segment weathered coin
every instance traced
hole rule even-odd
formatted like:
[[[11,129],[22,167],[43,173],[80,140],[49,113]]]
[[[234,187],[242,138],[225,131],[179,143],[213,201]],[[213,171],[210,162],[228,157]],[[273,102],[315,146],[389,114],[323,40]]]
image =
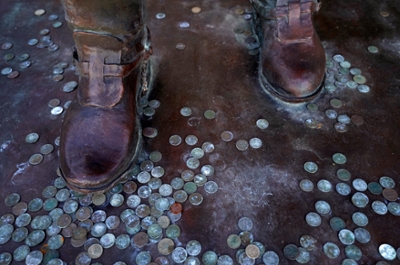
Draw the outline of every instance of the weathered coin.
[[[97,259],[101,257],[103,253],[103,247],[99,244],[94,244],[90,246],[87,251],[90,258],[95,259]]]
[[[379,252],[381,256],[387,260],[393,260],[395,259],[397,255],[396,251],[391,245],[387,244],[381,244],[379,247]]]
[[[343,219],[339,217],[332,217],[329,222],[331,227],[334,231],[339,231],[345,228],[346,226],[346,225]]]
[[[43,160],[43,155],[41,154],[36,154],[32,155],[29,159],[29,164],[32,165],[36,165],[40,164]]]
[[[38,141],[39,137],[39,135],[38,134],[33,132],[34,133],[30,133],[25,137],[25,141],[28,143],[36,143]]]
[[[18,202],[20,203],[15,204],[12,209],[12,213],[17,216],[18,216],[26,212],[28,208],[28,207],[27,203],[23,202]]]
[[[220,136],[221,136],[221,138],[223,141],[228,142],[232,140],[233,138],[233,133],[229,131],[225,131],[223,132],[222,132]]]
[[[317,226],[321,225],[322,221],[321,217],[316,213],[315,212],[311,212],[306,215],[306,221],[309,225],[313,227],[317,227]]]
[[[312,162],[306,162],[304,165],[304,170],[310,173],[314,173],[318,171],[318,167],[316,163]]]
[[[311,251],[316,247],[317,241],[315,238],[309,235],[303,235],[300,239],[300,245],[305,249],[308,251]]]
[[[253,244],[250,244],[246,246],[245,251],[246,255],[250,258],[252,259],[256,259],[261,256],[259,255],[261,254],[260,250],[257,246]]]
[[[323,249],[324,252],[328,258],[337,258],[340,254],[340,250],[336,244],[331,242],[328,242],[324,244]]]
[[[369,199],[368,198],[365,194],[360,192],[356,192],[352,197],[351,200],[354,205],[359,208],[363,208],[369,203]]]
[[[388,210],[386,204],[380,201],[374,201],[371,206],[374,212],[380,215],[384,215],[386,214]]]
[[[290,260],[296,260],[300,253],[299,249],[296,245],[292,244],[289,244],[285,246],[283,250],[283,253],[286,258]]]
[[[71,224],[72,220],[71,216],[68,214],[62,214],[57,220],[57,225],[61,228],[65,228]]]
[[[49,144],[44,144],[46,145],[41,146],[40,151],[41,154],[46,155],[51,153],[51,151],[52,153],[54,149],[53,145]]]
[[[20,200],[20,195],[17,193],[12,193],[8,195],[4,200],[5,205],[9,207],[11,207],[17,204]]]
[[[384,188],[389,188],[393,189],[395,186],[395,181],[390,177],[386,176],[382,176],[379,180],[380,185]]]
[[[359,212],[355,212],[352,216],[352,219],[354,223],[358,226],[365,226],[367,225],[369,221],[368,222],[368,217],[363,213]]]
[[[201,12],[201,8],[199,7],[194,7],[191,9],[192,13],[197,14]]]
[[[36,143],[39,139],[39,134],[35,133],[32,133],[28,134],[25,138],[25,142],[26,142],[30,144]]]
[[[273,251],[268,251],[266,252],[265,252],[262,259],[265,264],[272,265],[278,265],[280,260],[278,255]]]
[[[389,202],[387,206],[389,212],[395,216],[400,216],[400,204],[396,202]]]
[[[215,119],[216,115],[216,113],[212,110],[206,110],[204,113],[204,117],[209,120],[214,119]]]
[[[347,229],[344,229],[340,230],[338,235],[339,239],[342,243],[346,245],[350,245],[354,243],[355,239],[355,237],[354,233]]]
[[[370,233],[365,229],[363,228],[356,228],[354,231],[355,239],[359,242],[364,244],[368,243],[371,239]]]
[[[379,15],[385,18],[390,16],[390,13],[387,11],[381,10],[383,11],[379,11]]]
[[[393,189],[389,188],[385,188],[384,190],[383,188],[382,194],[385,199],[389,201],[393,201],[391,202],[397,201],[399,197],[397,192]]]

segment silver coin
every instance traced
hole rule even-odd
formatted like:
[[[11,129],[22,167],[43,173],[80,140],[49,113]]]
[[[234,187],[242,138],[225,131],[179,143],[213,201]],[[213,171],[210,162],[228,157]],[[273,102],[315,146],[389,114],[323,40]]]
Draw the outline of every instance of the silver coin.
[[[173,146],[179,146],[177,145],[181,144],[182,140],[180,136],[176,135],[172,135],[169,139],[169,143]]]
[[[160,20],[165,18],[167,16],[163,13],[157,13],[156,16],[156,18]]]
[[[349,195],[351,192],[351,188],[348,184],[344,183],[338,183],[336,186],[336,190],[340,195],[345,196]]]
[[[330,192],[332,189],[332,185],[328,180],[322,179],[318,181],[317,186],[320,191],[325,192]]]
[[[391,245],[387,244],[381,244],[379,247],[379,252],[381,256],[387,260],[393,260],[395,259],[397,255],[396,251]]]
[[[257,149],[261,147],[262,146],[262,142],[261,139],[257,138],[254,138],[250,139],[249,143],[252,148]]]
[[[352,219],[354,223],[358,226],[365,226],[367,225],[369,221],[368,222],[368,217],[363,213],[359,212],[355,212],[352,216]]]
[[[330,213],[331,212],[331,208],[329,204],[325,201],[317,201],[315,204],[315,208],[318,213],[322,215],[326,215]]]
[[[53,145],[49,144],[44,144],[46,145],[41,146],[40,151],[41,154],[46,155],[51,153],[54,149]]]
[[[245,140],[238,140],[236,143],[236,148],[241,151],[244,151],[248,149],[249,145],[249,143]]]
[[[67,82],[62,88],[63,92],[64,92],[68,93],[73,91],[78,85],[79,84],[75,81],[69,81],[71,82]]]
[[[352,184],[355,190],[356,189],[358,191],[366,191],[367,189],[367,183],[363,180],[358,178],[353,180]]]
[[[317,227],[317,226],[321,225],[322,221],[321,217],[316,213],[315,212],[311,212],[306,215],[306,220],[307,224],[308,224],[313,227]]]
[[[314,186],[313,182],[307,179],[304,179],[300,181],[300,185],[299,183],[301,189],[306,192],[311,192],[313,190]]]
[[[43,155],[41,154],[36,154],[32,155],[29,159],[29,164],[32,165],[36,165],[40,164],[43,160]]]
[[[368,198],[365,194],[360,192],[356,192],[352,197],[351,200],[354,205],[359,208],[363,208],[369,203],[369,199]]]
[[[261,129],[265,129],[268,128],[269,124],[269,122],[265,119],[258,119],[256,122],[256,126]]]
[[[332,258],[337,258],[340,254],[340,250],[336,244],[331,242],[328,242],[324,244],[323,249],[324,253],[328,256],[327,257],[334,259]]]
[[[51,114],[54,115],[60,115],[63,111],[64,109],[62,107],[58,106],[56,108],[55,106],[52,110],[51,108]]]
[[[355,235],[350,230],[346,229],[342,229],[339,233],[338,235],[339,239],[342,243],[346,245],[350,245],[354,243],[355,239]]]
[[[376,213],[380,215],[385,215],[387,213],[388,209],[385,203],[384,203],[380,201],[374,201],[371,206],[375,213]]]

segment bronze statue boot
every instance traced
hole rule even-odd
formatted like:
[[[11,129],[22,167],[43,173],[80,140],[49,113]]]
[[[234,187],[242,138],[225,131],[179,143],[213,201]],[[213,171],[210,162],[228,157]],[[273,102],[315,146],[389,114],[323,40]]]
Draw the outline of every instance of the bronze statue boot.
[[[271,5],[272,0],[251,0],[257,15],[256,21],[258,34],[261,42],[261,47],[259,67],[259,76],[261,84],[265,91],[275,97],[285,102],[295,103],[309,101],[313,99],[320,92],[324,77],[326,60],[324,50],[317,34],[314,28],[312,20],[313,13],[319,10],[321,4],[310,0],[276,0],[276,5]]]
[[[148,69],[147,61],[150,54],[146,26],[128,43],[114,36],[81,31],[75,31],[73,35],[76,46],[75,61],[79,78],[77,95],[68,109],[62,125],[60,144],[60,166],[61,172],[69,187],[77,191],[85,193],[106,191],[114,186],[126,175],[138,156],[141,145],[141,131],[140,118],[138,112],[138,101],[147,89]]]

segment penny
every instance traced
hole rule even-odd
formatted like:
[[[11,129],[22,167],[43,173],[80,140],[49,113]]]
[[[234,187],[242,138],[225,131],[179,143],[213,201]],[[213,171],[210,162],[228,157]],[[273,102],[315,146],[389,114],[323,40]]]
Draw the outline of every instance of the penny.
[[[28,208],[28,207],[27,203],[23,202],[20,202],[15,205],[14,205],[12,209],[12,213],[17,216],[18,216],[26,212]]]
[[[393,189],[389,188],[384,188],[386,189],[383,189],[382,193],[383,197],[389,201],[392,201],[393,202],[398,200],[398,196],[399,197],[397,192]]]
[[[61,228],[65,228],[71,224],[72,219],[70,215],[68,214],[62,214],[57,220],[57,225]]]
[[[364,119],[359,115],[352,115],[351,117],[351,121],[356,125],[358,126],[363,124],[364,123]]]
[[[244,9],[242,8],[238,8],[234,10],[234,13],[238,15],[240,15],[244,14]]]
[[[149,237],[148,237],[147,233],[143,232],[138,232],[140,233],[135,234],[133,238],[132,239],[132,245],[133,245],[140,248],[145,246],[149,241]]]
[[[7,75],[8,78],[13,79],[19,76],[19,72],[18,71],[14,71]]]

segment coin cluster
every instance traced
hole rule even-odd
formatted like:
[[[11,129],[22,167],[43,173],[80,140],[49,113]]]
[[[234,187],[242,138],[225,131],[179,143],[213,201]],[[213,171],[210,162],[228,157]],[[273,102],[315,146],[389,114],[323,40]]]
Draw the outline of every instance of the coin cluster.
[[[385,176],[380,177],[378,182],[372,182],[368,183],[364,180],[360,178],[356,178],[352,179],[352,174],[344,166],[347,162],[347,157],[341,153],[336,153],[332,155],[332,162],[336,167],[336,176],[340,182],[336,183],[336,191],[339,195],[346,196],[351,195],[350,199],[353,205],[361,210],[365,208],[369,203],[369,196],[364,192],[368,191],[373,195],[382,195],[384,200],[376,200],[371,204],[371,208],[374,213],[380,215],[385,215],[388,211],[395,216],[400,216],[400,207],[398,193],[394,190],[395,182],[391,177]],[[354,224],[358,226],[353,232],[346,227],[346,222],[341,218],[336,216],[330,217],[329,224],[334,231],[338,233],[338,240],[345,246],[344,251],[346,258],[342,264],[352,264],[361,259],[363,254],[359,247],[353,244],[357,241],[362,244],[366,244],[370,242],[371,236],[366,227],[369,221],[367,215],[362,212],[358,211],[353,213],[351,218]],[[316,212],[310,212],[306,215],[305,219],[308,225],[312,227],[317,227],[321,225],[324,217],[332,216],[333,212],[329,203],[319,199],[315,204],[315,208]],[[337,258],[340,254],[340,249],[338,245],[332,242],[326,242],[323,246],[323,251],[328,258]],[[379,248],[379,252],[384,259],[391,260],[395,259],[397,254],[395,249],[391,245],[384,243]],[[318,190],[325,193],[333,191],[333,185],[328,179],[320,179],[317,183]],[[299,184],[301,189],[306,192],[311,192],[314,188],[314,183],[309,179],[302,179]],[[318,166],[315,162],[309,161],[304,164],[303,168],[307,173],[314,174],[318,171]],[[295,260],[295,253],[301,253],[292,245],[288,245],[284,254],[289,259]],[[345,182],[351,182],[351,185]],[[400,252],[400,247],[397,252]]]

